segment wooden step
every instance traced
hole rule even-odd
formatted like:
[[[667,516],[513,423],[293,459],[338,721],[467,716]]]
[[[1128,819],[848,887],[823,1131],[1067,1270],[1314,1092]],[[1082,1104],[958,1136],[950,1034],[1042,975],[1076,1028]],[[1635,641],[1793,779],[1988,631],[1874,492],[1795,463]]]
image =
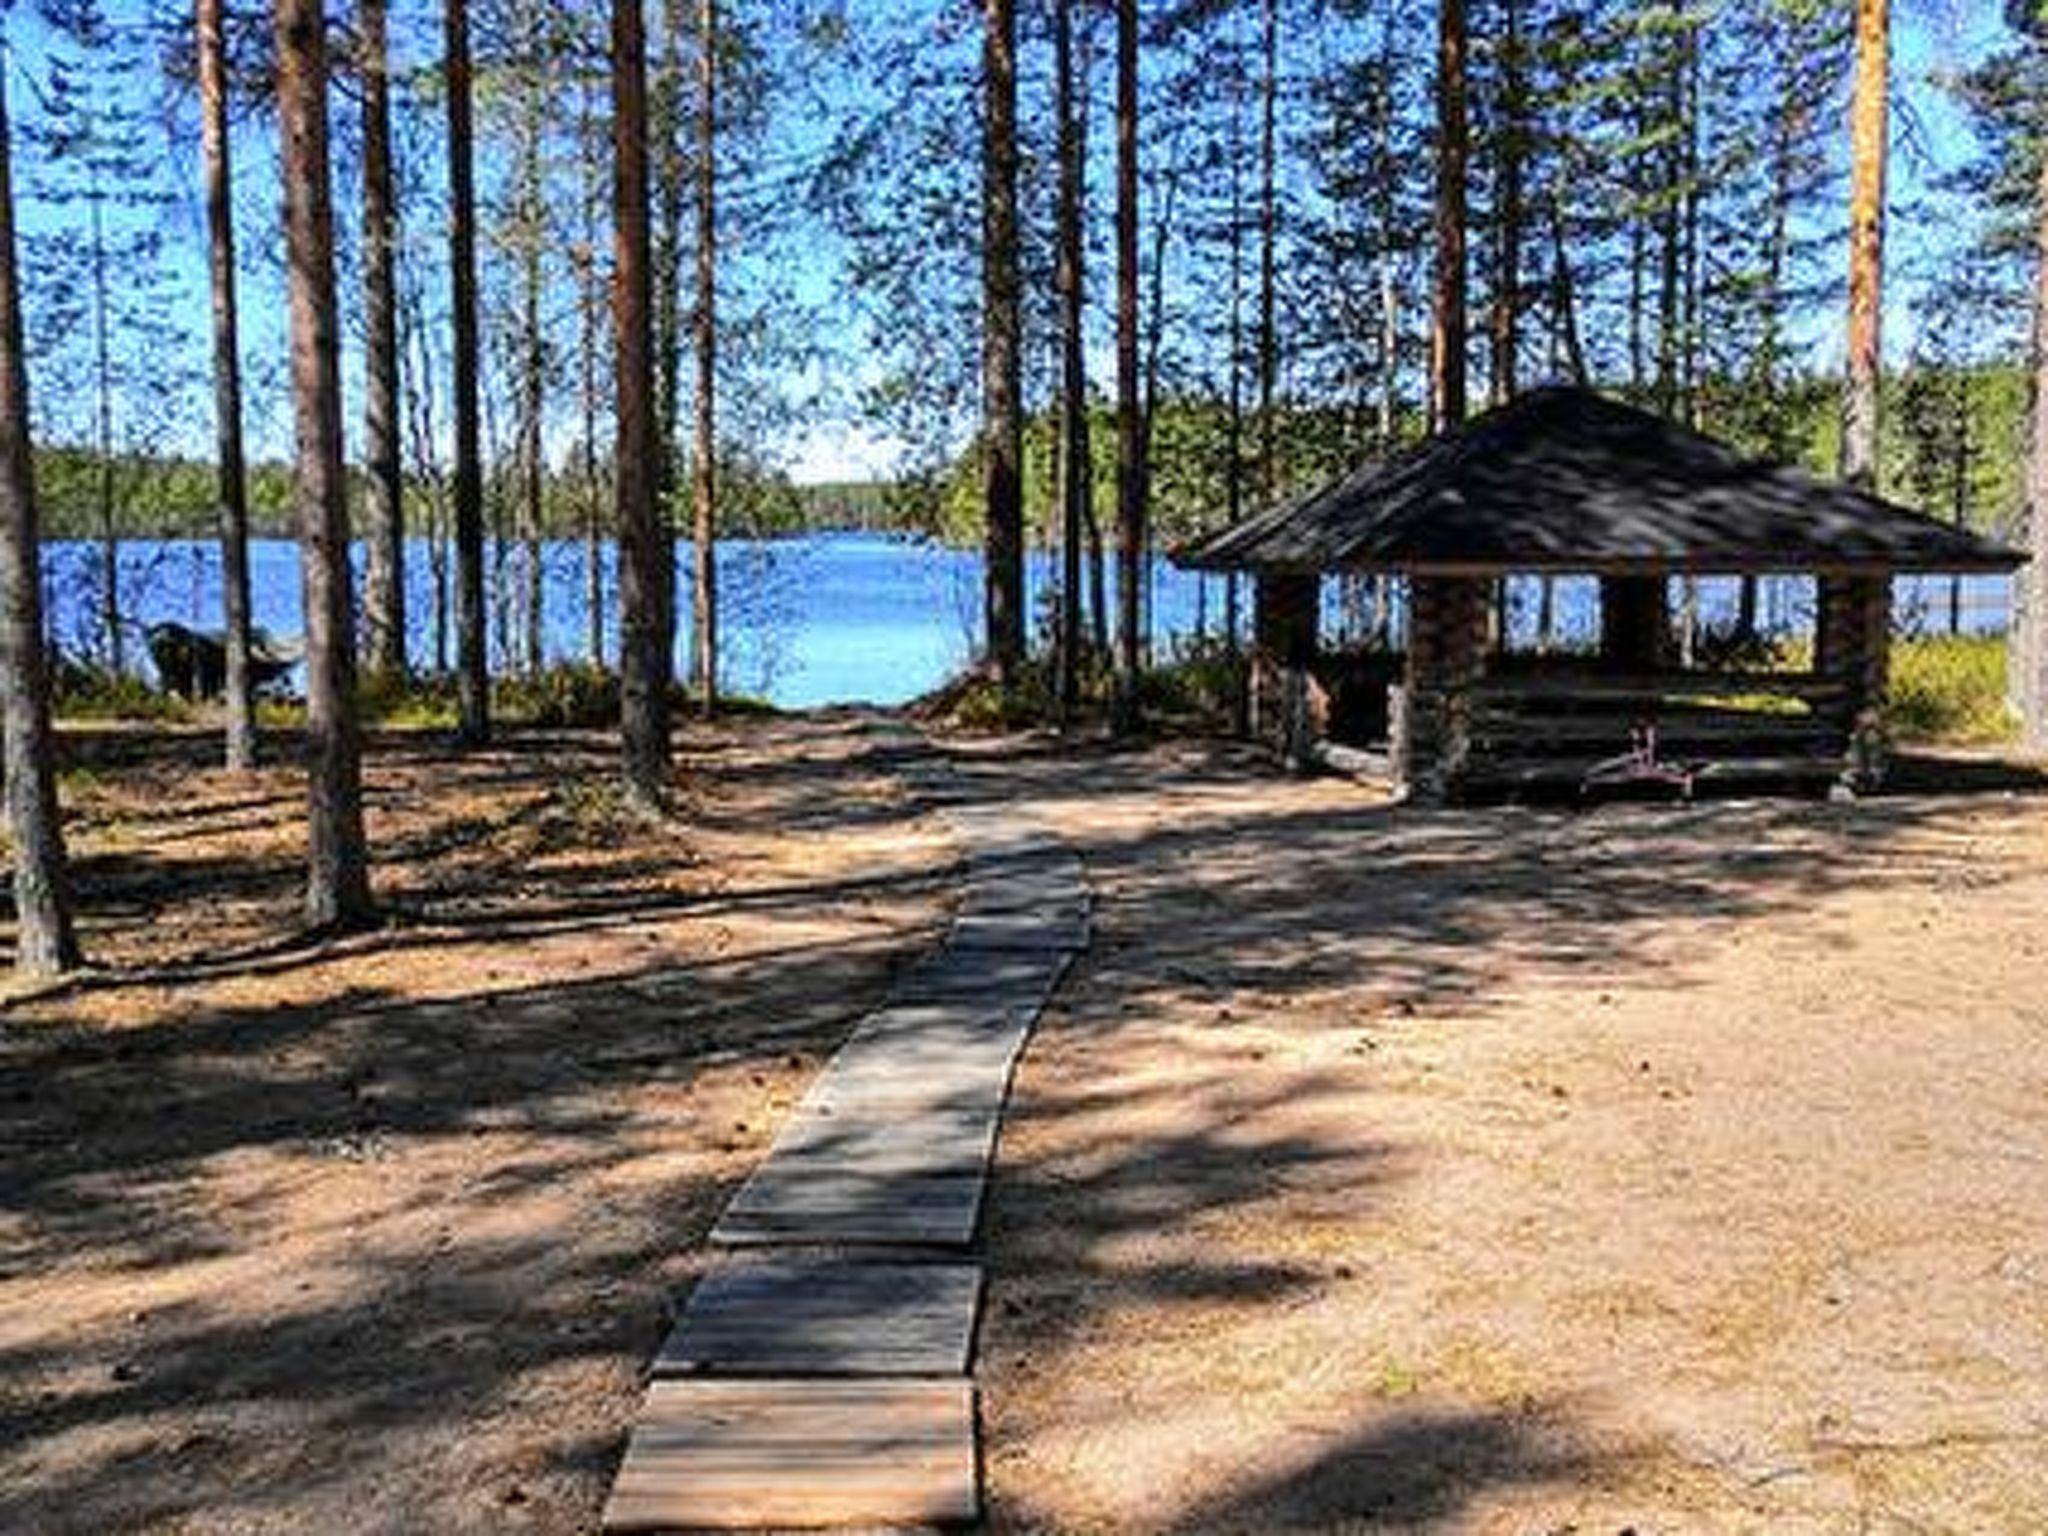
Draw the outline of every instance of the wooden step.
[[[654,1375],[843,1376],[962,1376],[968,1370],[983,1285],[979,1265],[780,1259],[735,1261],[713,1268],[694,1288],[681,1318],[654,1363]]]
[[[603,1520],[608,1531],[655,1531],[859,1525],[863,1526],[970,1525],[980,1514],[973,1387],[965,1380],[655,1380],[636,1423]]]

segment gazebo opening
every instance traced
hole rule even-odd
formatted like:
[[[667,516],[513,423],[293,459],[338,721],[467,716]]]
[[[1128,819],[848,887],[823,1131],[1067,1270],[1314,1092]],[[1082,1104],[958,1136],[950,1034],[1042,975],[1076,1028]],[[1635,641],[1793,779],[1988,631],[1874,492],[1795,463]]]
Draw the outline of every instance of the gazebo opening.
[[[1272,508],[1179,553],[1189,568],[1250,573],[1255,589],[1250,724],[1293,759],[1319,756],[1383,772],[1423,801],[1529,788],[1651,781],[1690,791],[1699,781],[1820,782],[1865,789],[1882,775],[1884,697],[1894,574],[2009,572],[2022,558],[2011,550],[1852,488],[1741,455],[1725,444],[1584,388],[1540,389],[1401,454]],[[1810,646],[1779,646],[1760,606],[1810,615]],[[1328,623],[1323,578],[1336,576],[1340,613]]]

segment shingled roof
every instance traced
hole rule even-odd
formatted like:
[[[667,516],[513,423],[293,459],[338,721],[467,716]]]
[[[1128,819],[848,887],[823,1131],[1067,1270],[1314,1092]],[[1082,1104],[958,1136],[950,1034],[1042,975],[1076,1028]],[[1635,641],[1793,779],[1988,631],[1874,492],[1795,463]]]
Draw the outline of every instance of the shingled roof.
[[[1612,573],[1818,571],[1837,573],[2002,571],[2023,563],[2015,551],[1860,491],[1789,466],[1746,458],[1724,443],[1588,389],[1553,387],[1536,390],[1381,463],[1374,463],[1175,552],[1178,564],[1200,570],[1342,571],[1471,574],[1550,570]]]

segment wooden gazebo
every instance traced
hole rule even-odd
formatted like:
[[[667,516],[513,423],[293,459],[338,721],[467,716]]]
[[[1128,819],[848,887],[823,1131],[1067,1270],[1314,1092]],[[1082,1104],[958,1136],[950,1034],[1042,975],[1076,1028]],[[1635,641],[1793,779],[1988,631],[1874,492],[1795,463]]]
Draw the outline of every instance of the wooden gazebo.
[[[2022,555],[1845,485],[1744,456],[1717,440],[1584,388],[1545,388],[1180,550],[1178,563],[1200,571],[1249,573],[1255,580],[1251,718],[1256,731],[1296,757],[1313,752],[1327,723],[1328,668],[1318,663],[1319,578],[1333,574],[1392,576],[1406,583],[1407,639],[1384,710],[1386,770],[1416,798],[1437,801],[1477,789],[1651,775],[1691,785],[1700,778],[1812,779],[1866,786],[1879,774],[1894,574],[2009,572]],[[1669,582],[1676,576],[1810,575],[1816,583],[1813,659],[1805,670],[1713,671],[1678,667],[1669,624]],[[1601,620],[1597,655],[1509,658],[1497,641],[1502,580],[1516,574],[1599,577]]]

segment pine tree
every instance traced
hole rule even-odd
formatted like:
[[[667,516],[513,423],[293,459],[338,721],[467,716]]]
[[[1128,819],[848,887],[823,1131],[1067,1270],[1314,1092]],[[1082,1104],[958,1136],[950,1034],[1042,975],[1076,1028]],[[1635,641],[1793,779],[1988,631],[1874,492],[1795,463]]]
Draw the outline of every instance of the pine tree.
[[[665,555],[658,496],[652,348],[646,44],[639,0],[612,0],[613,197],[616,438],[614,480],[620,575],[622,745],[627,792],[645,811],[659,811],[666,805],[670,760],[668,719],[669,651],[663,619],[659,566]]]
[[[40,535],[32,450],[24,334],[16,253],[11,141],[4,68],[0,70],[0,738],[4,738],[5,796],[13,862],[17,971],[28,976],[61,972],[81,963],[71,919],[69,887],[57,794],[43,630]]]
[[[346,485],[343,464],[330,176],[327,136],[327,61],[321,0],[275,0],[273,18],[277,50],[295,435],[294,498],[305,600],[309,793],[308,920],[317,928],[351,927],[372,915],[360,794],[360,745],[355,714]]]
[[[227,63],[221,0],[198,0],[196,15],[197,75],[200,89],[214,351],[214,379],[224,641],[225,762],[230,770],[245,771],[254,766],[257,744],[251,658],[251,620],[246,473],[244,459],[232,164],[229,135]]]

